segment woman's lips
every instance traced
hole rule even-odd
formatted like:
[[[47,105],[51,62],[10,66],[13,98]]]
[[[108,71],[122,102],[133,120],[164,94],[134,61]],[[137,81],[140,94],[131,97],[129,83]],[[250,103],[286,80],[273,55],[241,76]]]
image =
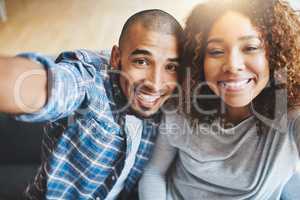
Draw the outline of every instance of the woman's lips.
[[[248,78],[246,79],[230,80],[226,80],[218,81],[218,85],[223,89],[227,91],[231,91],[235,92],[240,91],[246,88],[253,80],[252,78]]]

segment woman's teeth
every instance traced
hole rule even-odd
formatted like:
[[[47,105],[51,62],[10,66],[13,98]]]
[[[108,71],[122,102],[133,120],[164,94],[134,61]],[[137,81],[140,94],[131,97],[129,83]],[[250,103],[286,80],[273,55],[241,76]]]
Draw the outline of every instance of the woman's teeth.
[[[220,85],[226,89],[233,90],[243,89],[243,88],[247,86],[247,84],[252,80],[250,79],[244,79],[246,80],[234,81],[220,81]]]

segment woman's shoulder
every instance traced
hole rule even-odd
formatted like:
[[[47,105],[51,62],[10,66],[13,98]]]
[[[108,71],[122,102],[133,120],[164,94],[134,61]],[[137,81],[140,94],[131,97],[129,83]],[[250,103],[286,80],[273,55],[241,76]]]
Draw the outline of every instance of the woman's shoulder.
[[[288,120],[290,124],[296,125],[300,126],[300,106],[296,106],[298,107],[295,107],[289,110],[288,113]]]
[[[188,119],[187,118],[184,114],[177,111],[173,112],[164,112],[161,125],[162,124],[167,125],[169,127],[177,127],[178,125],[178,129],[182,129],[179,127],[181,127],[186,123]]]
[[[172,112],[165,112],[163,113],[163,117],[160,126],[160,132],[166,133],[172,135],[172,136],[177,135],[181,135],[185,133],[185,130],[189,128],[189,123],[188,119],[186,115],[180,112],[176,111]]]

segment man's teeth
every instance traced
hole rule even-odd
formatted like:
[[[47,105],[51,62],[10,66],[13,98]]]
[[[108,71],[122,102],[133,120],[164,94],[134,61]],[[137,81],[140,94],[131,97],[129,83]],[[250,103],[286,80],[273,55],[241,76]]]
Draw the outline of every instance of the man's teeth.
[[[249,83],[251,79],[245,79],[247,80],[235,81],[223,81],[222,80],[221,85],[224,87],[228,89],[240,89],[247,85],[248,83],[248,81]]]
[[[152,96],[154,95],[139,94],[138,93],[138,97],[145,101],[150,102],[155,102],[160,96],[161,95],[156,95]]]

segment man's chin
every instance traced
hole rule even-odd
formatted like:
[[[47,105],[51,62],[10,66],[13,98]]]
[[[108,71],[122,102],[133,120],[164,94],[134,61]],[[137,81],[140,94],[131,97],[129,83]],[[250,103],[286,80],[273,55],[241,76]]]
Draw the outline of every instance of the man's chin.
[[[153,115],[158,112],[159,109],[161,105],[161,101],[160,100],[155,103],[156,104],[151,105],[147,105],[140,102],[136,100],[131,104],[131,108],[134,113],[138,116],[145,118],[151,117]]]
[[[157,108],[153,109],[144,109],[140,108],[132,107],[132,109],[135,113],[136,115],[144,118],[148,118],[152,116],[153,115],[158,112],[158,109]]]

